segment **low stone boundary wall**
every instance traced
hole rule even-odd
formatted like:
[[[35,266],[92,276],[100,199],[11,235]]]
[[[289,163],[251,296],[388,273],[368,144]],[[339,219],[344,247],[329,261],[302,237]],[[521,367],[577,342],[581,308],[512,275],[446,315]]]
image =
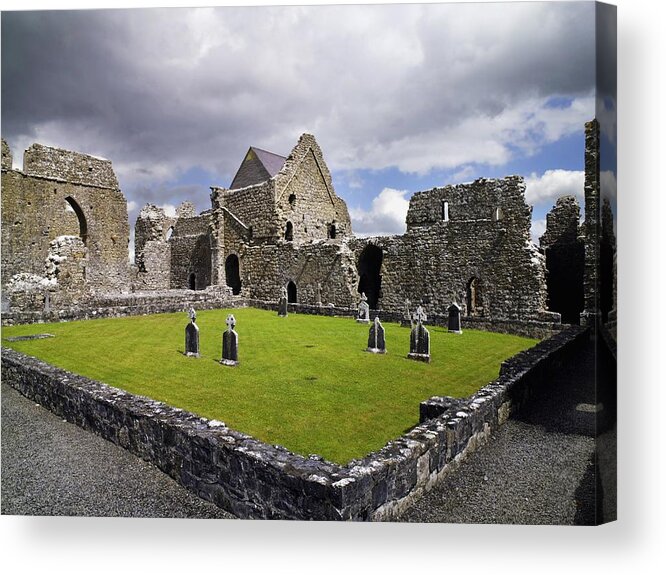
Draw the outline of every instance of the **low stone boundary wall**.
[[[200,310],[246,307],[277,311],[277,302],[250,299],[231,295],[224,289],[209,289],[200,291],[180,290],[171,290],[109,295],[101,295],[78,305],[58,310],[40,311],[2,312],[2,325],[8,325],[53,322],[178,312],[185,311],[190,307]],[[543,339],[564,328],[560,323],[537,320],[511,320],[461,317],[462,329],[476,329]],[[357,309],[320,305],[290,303],[287,310],[291,313],[296,313],[334,317],[356,317]],[[404,313],[384,310],[370,310],[370,321],[377,315],[384,321],[400,323],[404,318]],[[433,314],[425,324],[447,328],[449,316]]]
[[[10,349],[2,348],[2,378],[24,395],[60,416],[117,444],[152,463],[194,493],[243,518],[338,520],[392,520],[415,498],[438,482],[468,453],[476,449],[525,397],[530,387],[586,336],[581,328],[572,327],[503,363],[499,378],[467,399],[433,398],[421,404],[421,424],[376,452],[341,467],[315,456],[305,458],[278,446],[268,445],[229,428],[222,422],[207,419],[144,397],[137,396],[63,370]]]

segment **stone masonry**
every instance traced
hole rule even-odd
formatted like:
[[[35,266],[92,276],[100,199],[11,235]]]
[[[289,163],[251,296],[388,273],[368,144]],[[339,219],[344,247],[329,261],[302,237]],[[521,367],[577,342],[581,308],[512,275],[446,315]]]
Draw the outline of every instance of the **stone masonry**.
[[[10,148],[2,141],[2,289],[10,307],[27,301],[48,300],[50,305],[67,305],[67,301],[83,299],[94,294],[130,291],[128,255],[129,231],[126,200],[119,187],[110,161],[35,144],[25,151],[23,171],[12,169]],[[45,293],[45,282],[49,284],[47,297]],[[62,238],[78,238],[77,242]]]

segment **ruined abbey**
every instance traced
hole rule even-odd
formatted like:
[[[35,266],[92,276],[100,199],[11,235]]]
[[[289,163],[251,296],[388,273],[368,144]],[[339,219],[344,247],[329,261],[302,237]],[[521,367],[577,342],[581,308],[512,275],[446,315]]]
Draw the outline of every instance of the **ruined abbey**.
[[[526,204],[524,180],[517,176],[446,186],[416,193],[410,201],[405,235],[355,238],[346,204],[337,194],[322,152],[313,135],[304,134],[287,157],[250,147],[229,187],[211,186],[211,208],[197,215],[192,204],[184,201],[173,218],[154,205],[145,205],[136,221],[134,263],[130,265],[127,203],[109,161],[35,144],[25,151],[23,171],[13,169],[9,146],[2,140],[2,302],[4,322],[64,319],[110,313],[145,313],[170,309],[158,303],[168,301],[175,311],[194,301],[215,305],[234,301],[275,302],[285,286],[290,304],[340,310],[355,308],[363,292],[371,308],[386,314],[401,314],[407,301],[420,305],[434,318],[454,302],[460,306],[464,323],[487,327],[496,322],[549,324],[576,323],[596,304],[585,299],[585,286],[603,272],[592,260],[597,235],[606,238],[611,259],[615,246],[598,214],[598,164],[594,165],[599,125],[594,121],[586,124],[586,223],[579,225],[580,208],[574,197],[560,198],[548,217],[546,231],[538,247],[530,240],[531,207]],[[601,304],[607,315],[615,306],[612,292]]]

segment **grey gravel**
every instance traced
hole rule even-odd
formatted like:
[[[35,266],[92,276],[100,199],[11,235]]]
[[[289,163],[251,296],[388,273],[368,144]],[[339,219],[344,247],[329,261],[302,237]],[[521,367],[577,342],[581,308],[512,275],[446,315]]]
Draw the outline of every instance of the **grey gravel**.
[[[520,416],[505,423],[480,450],[473,454],[454,472],[405,511],[399,520],[413,522],[536,524],[575,525],[591,525],[601,521],[595,514],[603,494],[600,477],[595,465],[595,417],[598,411],[600,425],[612,428],[601,437],[613,437],[613,410],[608,404],[603,408],[595,402],[594,355],[589,345],[575,361],[570,362],[543,385]],[[613,519],[615,514],[614,499],[612,495],[602,503],[608,520]],[[605,481],[608,493],[616,488],[611,477]],[[596,409],[581,408],[581,404],[595,404]]]
[[[14,389],[3,383],[1,387],[2,403],[1,511],[3,515],[50,515],[61,516],[210,518],[229,519],[233,516],[189,492],[155,467],[115,445],[93,434],[66,422],[22,396]]]

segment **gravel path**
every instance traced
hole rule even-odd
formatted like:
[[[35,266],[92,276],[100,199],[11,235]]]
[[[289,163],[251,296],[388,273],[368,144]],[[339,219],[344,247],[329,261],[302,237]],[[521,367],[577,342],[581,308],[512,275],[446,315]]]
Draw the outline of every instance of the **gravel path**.
[[[587,525],[595,524],[595,503],[602,494],[600,478],[595,465],[595,410],[600,408],[594,404],[594,358],[591,345],[581,353],[579,361],[569,363],[534,397],[519,419],[512,419],[505,423],[484,447],[472,455],[439,485],[416,502],[403,515],[400,520],[414,522],[481,523]],[[611,416],[612,406],[606,405],[599,414],[601,422]],[[612,508],[606,511],[610,520],[614,512]],[[605,437],[615,437],[612,429]]]
[[[58,418],[52,413],[23,397],[14,389],[3,383],[1,387],[2,407],[1,512],[5,515],[112,516],[127,517],[229,518],[233,516],[189,492],[155,467],[106,440]]]

